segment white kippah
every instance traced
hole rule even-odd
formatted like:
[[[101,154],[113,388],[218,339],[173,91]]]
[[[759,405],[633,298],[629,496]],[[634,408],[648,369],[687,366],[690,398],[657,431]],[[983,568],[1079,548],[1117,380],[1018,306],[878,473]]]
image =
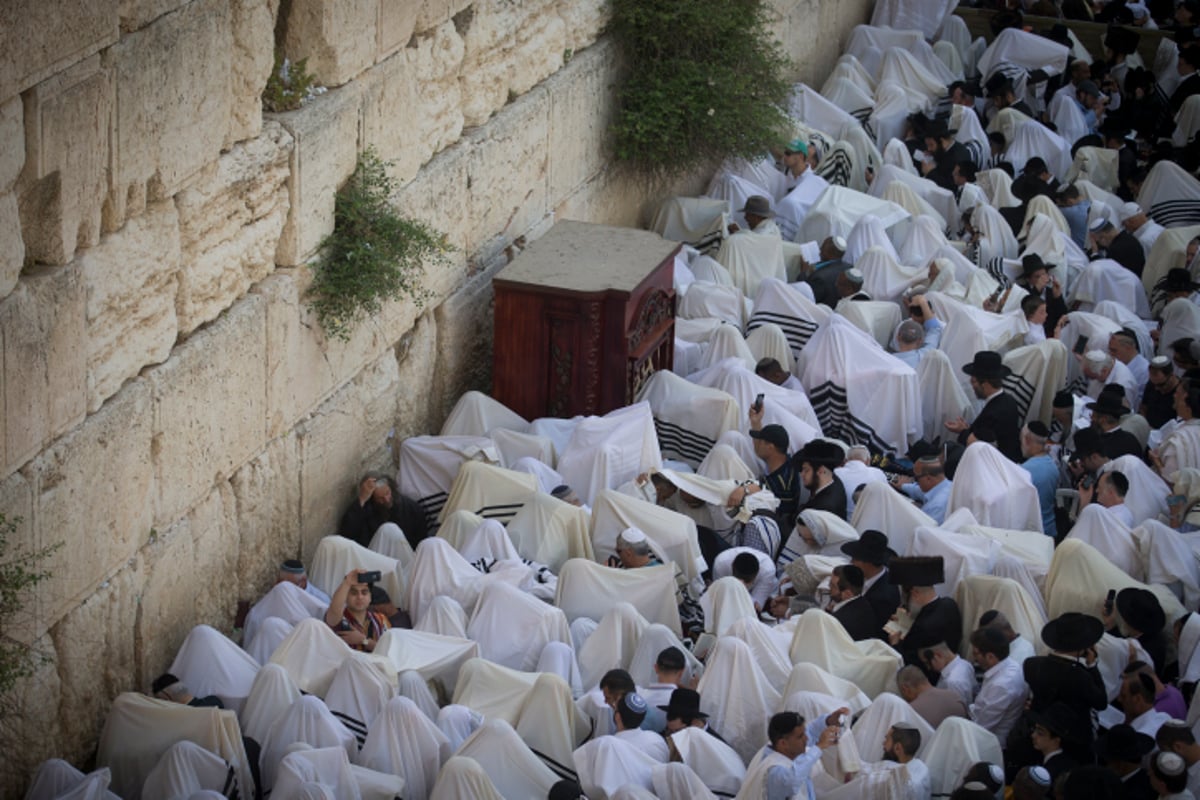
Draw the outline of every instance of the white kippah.
[[[1102,216],[1098,216],[1089,226],[1089,231],[1095,232],[1098,231],[1104,227],[1109,223],[1108,219]]]
[[[631,527],[624,530],[620,535],[621,539],[630,544],[635,544],[645,542],[647,538],[644,532],[635,527]]]
[[[1097,349],[1086,352],[1085,359],[1089,362],[1099,364],[1106,363],[1110,356],[1104,351]]]
[[[860,284],[864,282],[864,277],[861,271],[855,268],[851,268],[844,273],[848,281],[855,284]]]
[[[989,764],[989,774],[994,782],[1000,785],[1004,785],[1004,773],[1002,768],[996,764]]]
[[[1141,208],[1137,203],[1131,201],[1124,204],[1123,205],[1118,212],[1118,219],[1122,222],[1143,212]]]
[[[1051,785],[1051,777],[1048,771],[1043,766],[1035,765],[1029,768],[1029,775],[1032,780],[1040,786],[1047,787]]]
[[[1179,754],[1172,752],[1160,752],[1155,758],[1155,764],[1158,771],[1167,776],[1178,776],[1183,774],[1187,768],[1184,759]]]
[[[840,250],[845,251],[847,247],[847,242],[845,238],[840,236],[833,236],[833,242],[834,246]]]

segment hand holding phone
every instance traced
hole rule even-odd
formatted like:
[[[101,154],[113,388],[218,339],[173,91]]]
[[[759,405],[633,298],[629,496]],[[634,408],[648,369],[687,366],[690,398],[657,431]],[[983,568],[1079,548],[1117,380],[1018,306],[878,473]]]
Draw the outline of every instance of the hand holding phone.
[[[381,571],[375,570],[377,571],[362,571],[358,572],[358,582],[368,584],[378,583],[381,579]]]
[[[1106,616],[1110,616],[1113,614],[1116,594],[1116,590],[1112,589],[1109,589],[1104,602],[1104,612]]]
[[[764,404],[764,393],[759,393],[756,397],[753,406],[754,411],[757,413],[762,411]]]

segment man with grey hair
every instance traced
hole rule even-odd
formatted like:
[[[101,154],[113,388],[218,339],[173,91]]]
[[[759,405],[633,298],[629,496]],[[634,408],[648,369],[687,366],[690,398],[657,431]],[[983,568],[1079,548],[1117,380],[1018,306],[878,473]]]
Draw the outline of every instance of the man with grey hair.
[[[651,548],[645,533],[638,528],[630,527],[621,532],[618,536],[614,548],[616,554],[608,559],[608,566],[629,569],[634,569],[649,566],[654,566],[660,563]]]
[[[1020,464],[1029,474],[1038,495],[1044,533],[1057,540],[1056,507],[1056,496],[1061,480],[1061,475],[1058,465],[1049,452],[1049,429],[1040,420],[1032,420],[1023,427],[1021,433],[1021,450],[1025,460]]]
[[[1130,201],[1124,204],[1117,212],[1118,217],[1124,229],[1138,240],[1146,254],[1148,255],[1155,242],[1164,230],[1163,226],[1151,220],[1146,212],[1135,202]]]
[[[953,689],[934,687],[920,667],[913,665],[908,665],[899,670],[896,677],[899,694],[912,708],[919,715],[935,729],[945,719],[949,717],[969,718],[968,708],[960,694]]]
[[[868,483],[887,483],[887,477],[879,468],[871,466],[871,453],[865,445],[857,444],[849,448],[843,465],[834,469],[834,474],[846,488],[847,498],[847,519],[853,514],[855,504],[852,496],[857,489]]]
[[[1128,367],[1103,350],[1095,349],[1086,353],[1081,360],[1082,374],[1089,380],[1087,395],[1094,400],[1098,399],[1103,388],[1108,384],[1119,384],[1124,391],[1127,406],[1132,409],[1137,398],[1138,390],[1136,380]]]
[[[925,354],[938,347],[944,325],[936,316],[923,293],[909,297],[906,305],[910,318],[900,323],[895,334],[896,357],[915,369]]]
[[[950,495],[952,490],[952,481],[946,477],[944,466],[938,456],[927,456],[918,459],[913,465],[913,478],[901,478],[900,489],[905,495],[921,503],[921,510],[940,525],[944,520]]]
[[[294,584],[322,602],[327,605],[330,603],[330,597],[309,581],[305,566],[301,561],[294,559],[287,559],[280,564],[277,574],[276,583],[289,582]]]

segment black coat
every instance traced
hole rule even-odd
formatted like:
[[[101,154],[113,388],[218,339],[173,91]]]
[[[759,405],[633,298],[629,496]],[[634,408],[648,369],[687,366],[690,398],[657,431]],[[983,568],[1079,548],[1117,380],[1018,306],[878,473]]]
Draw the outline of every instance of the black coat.
[[[1126,454],[1133,455],[1140,459],[1144,457],[1145,453],[1136,436],[1129,432],[1121,429],[1115,429],[1110,432],[1101,435],[1100,440],[1103,454],[1112,460]]]
[[[827,511],[837,516],[843,520],[847,520],[847,494],[844,486],[839,478],[835,475],[831,483],[815,494],[810,497],[808,501],[801,506],[801,510],[809,509]],[[799,468],[800,463],[794,459],[793,463]]]
[[[1170,98],[1170,112],[1172,117],[1178,114],[1187,98],[1195,94],[1200,94],[1200,73],[1194,72],[1180,81]]]
[[[923,666],[919,655],[920,651],[943,642],[953,651],[958,651],[962,636],[963,624],[961,612],[954,599],[946,597],[938,597],[919,611],[910,630],[898,646],[905,664]]]
[[[836,286],[837,278],[842,274],[850,269],[852,266],[840,260],[835,260],[824,265],[803,279],[812,288],[815,302],[834,308],[840,299]]]
[[[337,532],[365,547],[369,545],[377,529],[386,522],[393,522],[403,531],[414,551],[420,541],[428,536],[428,524],[423,510],[415,500],[404,496],[393,490],[393,502],[391,508],[383,508],[370,499],[362,506],[355,497],[342,516]]]
[[[959,434],[958,441],[965,446],[969,433],[981,425],[989,427],[995,432],[997,439],[997,447],[1003,455],[1019,465],[1023,460],[1020,448],[1019,434],[1022,422],[1016,400],[1006,392],[1000,392],[987,401],[968,430]]]
[[[866,590],[862,596],[870,605],[874,613],[876,622],[876,631],[881,631],[883,627],[890,619],[900,605],[900,594],[899,587],[893,585],[888,582],[888,576],[886,570],[871,587]]]
[[[1144,267],[1146,256],[1145,250],[1135,236],[1126,231],[1121,231],[1105,249],[1106,257],[1116,261],[1141,278]]]
[[[936,166],[924,176],[941,187],[950,191],[954,191],[956,187],[953,176],[954,166],[959,163],[972,161],[970,153],[962,143],[956,141],[951,147],[935,155]]]
[[[875,611],[869,601],[860,595],[833,612],[833,616],[839,621],[854,640],[859,641],[876,638],[880,632],[881,626],[878,622]]]
[[[1030,709],[1036,712],[1044,711],[1055,702],[1062,702],[1078,714],[1080,718],[1087,718],[1089,731],[1091,711],[1104,710],[1108,704],[1107,690],[1097,667],[1087,667],[1076,661],[1053,656],[1035,656],[1026,659],[1023,664],[1023,673],[1027,684],[1030,688]]]

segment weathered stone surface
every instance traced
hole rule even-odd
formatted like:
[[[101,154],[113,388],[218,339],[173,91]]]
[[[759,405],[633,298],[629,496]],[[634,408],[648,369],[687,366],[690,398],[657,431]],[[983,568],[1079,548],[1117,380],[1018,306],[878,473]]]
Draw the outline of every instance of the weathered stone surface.
[[[6,757],[0,760],[0,787],[24,787],[37,765],[49,757],[73,758],[80,754],[77,742],[68,742],[64,740],[60,704],[62,691],[60,679],[54,659],[54,649],[51,637],[47,634],[33,644],[33,652],[46,655],[47,659],[36,667],[33,675],[19,680],[6,699],[6,713],[0,716],[0,746]],[[85,763],[82,758],[74,763]]]
[[[783,49],[795,66],[794,80],[820,86],[844,48],[855,25],[868,22],[873,6],[871,0],[847,0],[837,3],[821,3],[816,0],[773,0],[775,21],[773,28],[783,45]]]
[[[170,360],[148,374],[154,389],[154,418],[155,469],[160,484],[155,499],[155,524],[160,527],[168,525],[204,496],[213,485],[226,479],[265,443],[266,366],[263,354],[266,349],[266,303],[260,296],[248,295],[212,324],[180,346]]]
[[[423,353],[411,353],[401,362],[402,384],[408,391],[401,391],[398,427],[422,420],[421,408],[409,406],[410,394],[413,404],[420,404],[419,393],[410,391],[423,386],[430,387],[426,416],[431,412],[433,417],[422,430],[437,429],[439,420],[444,420],[461,394],[469,388],[490,392],[493,331],[493,293],[491,281],[496,269],[475,276],[452,295],[434,311],[437,337],[434,351],[426,359]],[[421,369],[420,363],[432,368],[429,375],[410,376],[418,382],[412,383],[408,371]]]
[[[463,129],[459,72],[464,52],[463,41],[451,23],[446,23],[427,36],[420,37],[416,47],[406,48],[374,68],[366,78],[367,86],[363,100],[365,144],[374,145],[383,158],[394,162],[390,173],[399,181],[411,180],[430,157],[458,139]]]
[[[102,68],[99,54],[43,82],[26,93],[24,121],[26,153],[24,168],[17,184],[20,202],[22,235],[29,259],[48,264],[65,264],[71,260],[77,247],[90,247],[98,242],[101,232],[102,207],[107,193],[110,118],[114,104],[109,71]]]
[[[424,32],[449,21],[472,4],[473,0],[426,0],[416,3],[419,7],[414,30],[419,33]]]
[[[303,263],[316,249],[323,238],[333,230],[333,214],[336,191],[352,173],[357,159],[362,95],[359,84],[352,84],[316,98],[297,111],[276,115],[276,119],[292,134],[294,141],[291,160],[291,178],[289,186],[289,211],[276,256],[279,266],[295,266]]]
[[[7,102],[0,104],[0,142],[6,143],[0,149],[0,299],[8,294],[15,286],[24,262],[25,251],[21,231],[19,209],[16,194],[11,191],[24,165],[25,159],[25,146],[23,104],[20,97],[15,97]],[[4,426],[0,422],[0,434]]]
[[[551,204],[556,204],[605,167],[608,150],[608,138],[615,112],[615,104],[607,88],[614,80],[613,63],[617,53],[610,41],[590,48],[575,56],[571,62],[546,82],[545,89],[550,99],[549,120],[549,196]]]
[[[556,13],[554,0],[540,0],[517,4],[501,0],[479,0],[472,6],[473,16],[463,36],[467,48],[460,79],[463,96],[463,112],[466,126],[481,125],[513,96],[527,91],[562,65],[566,41],[566,26]]]
[[[310,559],[320,537],[334,531],[338,519],[350,497],[355,477],[368,468],[390,467],[387,437],[394,424],[400,383],[396,355],[389,350],[323,403],[312,416],[297,427],[300,444],[301,470],[301,558]]]
[[[118,36],[118,0],[94,0],[83,3],[45,2],[41,0],[7,0],[0,4],[0,101],[5,101],[54,74],[114,43]]]
[[[195,0],[178,10],[160,17],[139,31],[126,35],[104,55],[115,72],[117,91],[116,140],[113,186],[110,201],[111,226],[138,212],[142,192],[149,203],[173,195],[188,178],[219,153],[229,133],[233,101],[231,9],[227,0]]]
[[[79,271],[68,267],[38,270],[22,279],[17,289],[0,304],[0,328],[3,344],[2,386],[4,415],[15,424],[6,425],[6,466],[13,469],[35,455],[55,437],[82,421],[86,412],[87,353],[79,344],[86,338],[84,289]]]
[[[14,525],[15,529],[9,537],[5,555],[6,562],[18,553],[27,554],[41,549],[34,520],[34,489],[23,473],[15,472],[0,482],[0,513],[8,524]],[[30,643],[46,631],[38,624],[45,614],[45,603],[39,591],[30,591],[25,596],[26,601],[21,614],[16,615],[11,624],[6,624],[5,635],[12,637],[23,643]]]
[[[298,439],[293,432],[270,442],[265,450],[237,471],[230,481],[235,498],[236,527],[239,537],[236,547],[237,558],[236,591],[238,599],[255,599],[274,584],[278,564],[284,559],[298,557],[300,550],[300,488]]]
[[[324,86],[341,86],[375,63],[377,48],[377,26],[380,0],[293,0],[287,17],[284,47],[288,56],[295,60],[306,58],[309,72]]]
[[[584,220],[601,224],[631,227],[640,227],[643,217],[649,222],[653,212],[643,215],[636,200],[642,187],[637,185],[638,179],[629,174],[609,169],[598,174],[564,198],[560,200],[554,209],[555,218],[562,220]]]
[[[594,43],[609,20],[611,9],[610,4],[604,0],[562,0],[557,9],[566,27],[566,44],[575,54]]]
[[[471,159],[471,147],[469,142],[461,141],[439,153],[423,166],[416,176],[397,191],[394,200],[397,209],[404,215],[421,220],[446,236],[447,242],[458,249],[458,258],[469,252],[471,227],[469,197],[476,188],[468,180],[468,165]]]
[[[0,299],[11,292],[16,285],[23,266],[24,256],[24,247],[21,235],[19,208],[16,195],[11,192],[0,192]]]
[[[101,583],[111,577],[147,540],[151,527],[155,481],[152,460],[152,408],[149,383],[139,380],[128,385],[99,410],[37,457],[25,471],[35,490],[35,512],[38,542],[44,546],[66,543],[48,563],[54,577],[38,590],[47,604],[46,624],[52,624],[94,592]]]
[[[393,439],[397,444],[396,455],[398,455],[398,442],[412,435],[420,435],[439,428],[447,412],[443,410],[444,399],[434,387],[435,376],[440,367],[437,360],[442,334],[438,327],[438,315],[431,313],[423,316],[412,330],[401,339],[396,348],[398,365],[399,385],[396,392],[395,435]],[[450,381],[458,376],[445,376]]]
[[[421,13],[423,4],[419,2],[408,2],[404,0],[379,0],[377,28],[377,61],[382,61],[401,48],[407,45],[414,33],[418,17]]]
[[[0,142],[5,142],[4,147],[0,149],[0,191],[5,191],[11,188],[22,170],[25,160],[25,147],[23,106],[21,98],[15,97],[8,101],[0,104]]]
[[[226,139],[227,144],[259,136],[262,126],[262,105],[261,96],[274,64],[274,29],[279,0],[231,0],[233,49],[231,84],[233,97],[231,109],[230,129]]]
[[[175,341],[177,330],[175,303],[180,255],[178,217],[174,204],[167,202],[149,208],[145,214],[131,221],[120,231],[105,237],[98,246],[83,252],[78,259],[87,295],[88,409],[93,411],[145,366],[165,361]]]
[[[119,10],[121,32],[126,33],[138,30],[146,26],[161,16],[176,10],[185,5],[192,0],[120,0]]]
[[[235,593],[238,537],[233,513],[235,504],[232,488],[223,481],[183,518],[161,531],[143,550],[145,581],[141,588],[136,628],[139,672],[143,682],[148,682],[167,669],[188,632],[197,624],[208,624],[226,632],[230,630],[236,603]]]
[[[180,333],[186,335],[218,315],[274,269],[274,257],[288,209],[287,186],[292,138],[277,122],[270,122],[260,137],[237,145],[208,167],[175,198],[179,216],[182,262],[176,308]]]

